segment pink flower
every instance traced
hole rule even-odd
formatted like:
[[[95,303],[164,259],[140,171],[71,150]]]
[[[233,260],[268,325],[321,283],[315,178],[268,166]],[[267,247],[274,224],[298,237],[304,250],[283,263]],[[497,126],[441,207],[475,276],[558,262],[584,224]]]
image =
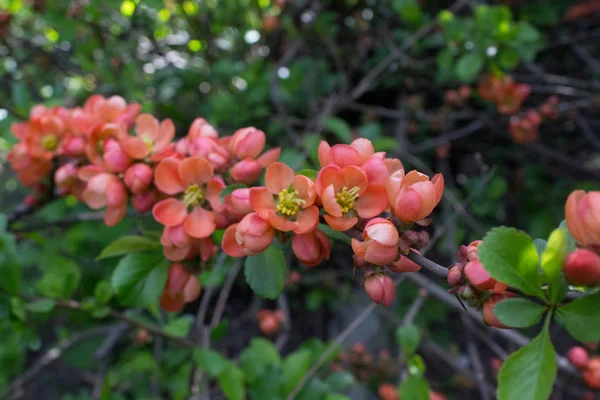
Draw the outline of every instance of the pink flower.
[[[436,174],[431,180],[425,175],[417,171],[412,171],[407,174],[402,169],[392,174],[389,178],[387,184],[387,191],[390,204],[395,215],[403,222],[416,222],[425,218],[430,214],[440,201],[443,194],[444,184],[444,180],[442,174]]]
[[[382,304],[387,307],[393,302],[396,292],[396,287],[391,279],[387,275],[375,273],[368,276],[364,279],[364,287],[366,292],[373,301],[378,304]]]
[[[297,234],[292,237],[292,250],[300,262],[310,267],[318,265],[323,259],[329,259],[331,248],[330,239],[321,231],[317,229],[303,234]]]
[[[398,255],[398,249],[399,235],[395,226],[388,220],[381,218],[373,218],[367,224],[362,234],[364,241],[362,242],[352,238],[352,248],[355,254],[373,264],[383,266],[391,263],[395,261]]]
[[[275,231],[270,224],[255,213],[250,213],[243,218],[240,223],[229,226],[225,231],[222,241],[222,248],[225,253],[233,257],[241,257],[245,255],[256,255],[267,249],[270,245],[275,236]]]
[[[170,145],[175,135],[175,128],[171,120],[167,119],[160,122],[150,114],[142,114],[135,120],[136,128],[136,136],[126,136],[122,138],[120,142],[125,152],[131,157],[135,159],[145,159],[162,151]]]
[[[115,175],[105,172],[95,172],[89,173],[85,167],[79,170],[79,178],[83,181],[88,183],[81,196],[83,201],[91,208],[95,210],[106,207],[104,218],[106,225],[111,226],[115,225],[125,216],[127,205],[127,191],[124,185]]]

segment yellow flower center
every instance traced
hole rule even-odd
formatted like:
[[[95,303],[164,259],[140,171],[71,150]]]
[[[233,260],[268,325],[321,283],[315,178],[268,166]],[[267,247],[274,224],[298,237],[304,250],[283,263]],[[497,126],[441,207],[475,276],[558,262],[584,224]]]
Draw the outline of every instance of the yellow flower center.
[[[96,148],[98,153],[103,154],[104,152],[104,143],[105,143],[104,139],[99,139],[96,145]]]
[[[43,148],[48,151],[52,151],[52,150],[56,149],[57,145],[58,145],[58,141],[57,137],[53,134],[43,135],[41,142]]]
[[[143,142],[147,147],[149,152],[152,153],[153,151],[153,142],[148,135],[144,134],[143,134],[140,136]]]
[[[197,205],[204,197],[203,192],[199,185],[195,184],[192,184],[185,190],[183,198],[185,205],[189,207]]]
[[[278,196],[279,200],[279,204],[277,206],[277,211],[286,216],[295,216],[301,207],[304,203],[306,202],[298,197],[298,191],[294,190],[283,189]]]
[[[356,186],[348,190],[348,187],[343,187],[341,191],[336,194],[336,201],[340,206],[343,214],[345,214],[353,210],[355,202],[358,198],[358,194],[361,189]]]

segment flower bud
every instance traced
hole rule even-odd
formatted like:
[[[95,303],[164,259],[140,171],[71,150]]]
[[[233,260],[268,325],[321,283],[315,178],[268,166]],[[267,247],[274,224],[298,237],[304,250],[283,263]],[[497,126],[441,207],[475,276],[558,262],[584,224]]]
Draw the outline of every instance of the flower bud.
[[[496,375],[499,373],[500,369],[502,366],[503,362],[500,358],[496,357],[495,357],[490,360],[490,366],[494,375]]]
[[[85,145],[85,138],[78,136],[68,136],[63,139],[61,143],[61,147],[63,154],[69,157],[80,157],[84,155]]]
[[[107,169],[112,172],[121,172],[125,171],[132,161],[130,157],[123,151],[121,147],[117,141],[113,139],[110,139],[105,142],[104,147],[104,151],[103,158],[104,164]]]
[[[65,195],[69,193],[72,187],[78,180],[77,173],[78,175],[78,169],[73,162],[63,165],[56,170],[54,177],[54,181],[57,187],[59,188],[61,195]]]
[[[592,251],[585,249],[577,249],[568,255],[565,260],[563,268],[566,279],[570,284],[578,286],[594,286],[600,283],[600,256]]]
[[[393,385],[389,383],[384,383],[380,384],[378,389],[378,393],[380,400],[399,400],[398,392],[397,388]]]
[[[253,127],[248,127],[237,130],[234,134],[229,143],[229,149],[232,154],[239,159],[244,159],[248,158],[253,159],[257,158],[259,154],[263,151],[265,145],[266,139],[264,132]]]
[[[495,306],[500,302],[507,299],[509,296],[498,294],[494,294],[485,301],[482,310],[483,320],[487,325],[498,328],[509,328],[501,323],[499,319],[495,315],[493,311]]]
[[[193,275],[181,264],[176,263],[169,266],[167,282],[160,299],[161,306],[166,310],[172,312],[180,311],[186,303],[196,300],[200,296],[201,288],[198,279]]]
[[[448,275],[447,279],[449,286],[454,287],[460,285],[462,281],[462,272],[459,268],[455,266],[451,266],[448,270]]]
[[[316,230],[302,234],[297,234],[292,237],[292,249],[299,261],[308,266],[316,266],[324,259],[329,259],[331,249],[331,245],[328,237],[320,230],[316,229]]]
[[[470,261],[474,260],[478,258],[477,251],[477,247],[484,241],[480,240],[477,240],[472,242],[468,245],[466,249],[467,253],[467,259]]]
[[[429,394],[429,400],[446,400],[446,397],[442,394],[438,392],[434,391],[430,391]]]
[[[368,276],[364,279],[364,288],[369,297],[377,304],[382,304],[387,307],[391,304],[395,296],[396,288],[391,278],[385,275],[376,273]]]
[[[134,209],[138,212],[142,214],[151,211],[154,205],[158,202],[159,198],[158,193],[153,190],[149,190],[144,192],[135,194],[132,199],[132,204]]]
[[[255,255],[264,251],[271,244],[275,234],[275,231],[270,224],[255,213],[251,213],[244,217],[237,226],[236,233],[236,240],[241,247],[245,249],[247,255]]]
[[[566,221],[570,234],[583,246],[600,246],[600,191],[589,192],[587,193],[581,190],[577,190],[570,194],[565,204],[565,213]]]
[[[260,319],[259,323],[259,327],[262,333],[268,336],[271,336],[278,332],[281,326],[281,323],[272,312],[265,315]]]
[[[567,357],[571,363],[573,365],[577,368],[582,369],[586,368],[590,360],[588,352],[584,348],[577,346],[573,346],[567,354]]]
[[[248,188],[234,189],[230,194],[225,196],[224,200],[225,206],[228,212],[238,214],[243,216],[248,214],[252,212],[253,210],[250,204],[250,189]]]
[[[125,187],[121,181],[115,179],[108,183],[105,194],[106,198],[107,207],[120,207],[126,204],[128,195]]]
[[[593,389],[600,389],[600,357],[596,357],[592,359],[588,362],[587,369],[583,373],[584,380],[589,387]]]
[[[144,191],[149,187],[152,182],[153,176],[153,172],[151,167],[146,164],[142,163],[136,163],[131,166],[125,171],[124,178],[125,185],[129,188],[132,193],[140,193]]]
[[[403,170],[399,170],[390,176],[387,183],[387,190],[389,202],[396,217],[404,222],[414,222],[425,218],[430,214],[440,201],[443,194],[444,186],[444,180],[442,174],[437,174],[430,181],[429,177],[417,171],[412,171],[407,174]]]
[[[231,176],[233,181],[247,184],[251,184],[257,180],[260,176],[263,167],[261,165],[258,161],[251,159],[245,159],[235,164],[231,170]]]
[[[362,235],[365,240],[362,242],[352,238],[352,248],[355,254],[373,264],[383,266],[388,264],[394,262],[398,254],[398,249],[399,235],[395,226],[388,220],[381,218],[373,218],[366,225]]]

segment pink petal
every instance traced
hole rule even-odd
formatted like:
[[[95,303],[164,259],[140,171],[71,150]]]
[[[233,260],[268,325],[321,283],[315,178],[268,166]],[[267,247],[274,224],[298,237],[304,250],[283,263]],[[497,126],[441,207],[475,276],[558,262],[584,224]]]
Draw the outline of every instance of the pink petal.
[[[269,191],[273,194],[279,194],[283,189],[288,189],[294,180],[295,174],[291,168],[285,164],[280,162],[275,162],[267,167],[265,177],[266,186]]]
[[[180,161],[174,158],[167,158],[160,162],[155,171],[155,183],[159,190],[167,194],[172,195],[183,192],[186,187],[180,178],[178,169]]]
[[[190,157],[180,161],[178,168],[179,176],[186,187],[195,184],[201,185],[209,181],[213,176],[214,171],[211,165],[204,159],[200,157]]]
[[[172,198],[168,198],[157,203],[153,208],[153,215],[156,221],[166,226],[173,226],[181,224],[187,216],[187,209],[185,205],[182,201]]]
[[[388,200],[385,187],[381,185],[369,185],[364,193],[359,197],[354,206],[354,208],[361,218],[372,218],[382,213],[388,206]]]
[[[185,232],[192,237],[199,239],[209,237],[214,231],[216,227],[215,218],[213,212],[206,210],[199,206],[195,206],[191,213],[185,217],[184,224]]]

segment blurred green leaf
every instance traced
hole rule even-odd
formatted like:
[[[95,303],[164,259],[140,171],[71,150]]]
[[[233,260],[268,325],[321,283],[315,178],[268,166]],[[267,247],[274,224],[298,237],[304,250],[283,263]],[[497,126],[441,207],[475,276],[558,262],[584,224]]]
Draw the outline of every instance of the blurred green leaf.
[[[96,260],[101,260],[103,259],[122,255],[135,252],[143,252],[156,249],[161,247],[160,243],[158,242],[143,236],[123,236],[113,242],[105,248],[102,251],[97,257]]]
[[[409,359],[417,350],[421,341],[419,329],[413,324],[408,324],[399,326],[396,330],[396,340],[403,352],[403,356],[405,360]]]
[[[227,368],[220,374],[218,379],[219,385],[226,397],[230,400],[245,400],[245,385],[244,387],[245,378],[244,373],[238,367],[233,366],[228,368]]]
[[[557,318],[573,337],[582,342],[595,342],[600,340],[600,314],[597,312],[600,305],[600,293],[596,293],[572,301],[568,304],[557,309]]]
[[[53,309],[55,305],[55,301],[51,299],[43,299],[32,302],[26,305],[26,309],[31,312],[36,313],[46,313],[52,310],[54,310]]]
[[[463,55],[459,57],[456,63],[455,68],[455,73],[457,78],[462,82],[469,83],[473,81],[479,74],[482,70],[484,66],[484,57],[478,53],[472,52]]]
[[[216,377],[220,375],[223,371],[231,366],[231,362],[220,354],[212,350],[208,349],[198,348],[194,349],[193,356],[194,361],[198,364],[199,368],[207,372],[210,377]]]
[[[113,273],[111,281],[113,288],[122,304],[143,307],[147,306],[151,303],[158,300],[166,282],[169,263],[161,253],[131,253],[125,256],[119,263]]]
[[[285,258],[282,249],[274,245],[270,245],[264,252],[254,256],[247,256],[244,267],[246,281],[254,292],[263,297],[271,299],[277,298],[282,292],[284,288],[287,269]]]
[[[190,315],[183,315],[183,316],[176,318],[171,321],[165,326],[163,330],[167,333],[174,336],[179,337],[186,337],[189,333],[194,323],[194,318]]]
[[[326,129],[331,132],[343,143],[351,143],[351,129],[349,125],[345,121],[340,118],[336,117],[326,117],[322,122]]]

